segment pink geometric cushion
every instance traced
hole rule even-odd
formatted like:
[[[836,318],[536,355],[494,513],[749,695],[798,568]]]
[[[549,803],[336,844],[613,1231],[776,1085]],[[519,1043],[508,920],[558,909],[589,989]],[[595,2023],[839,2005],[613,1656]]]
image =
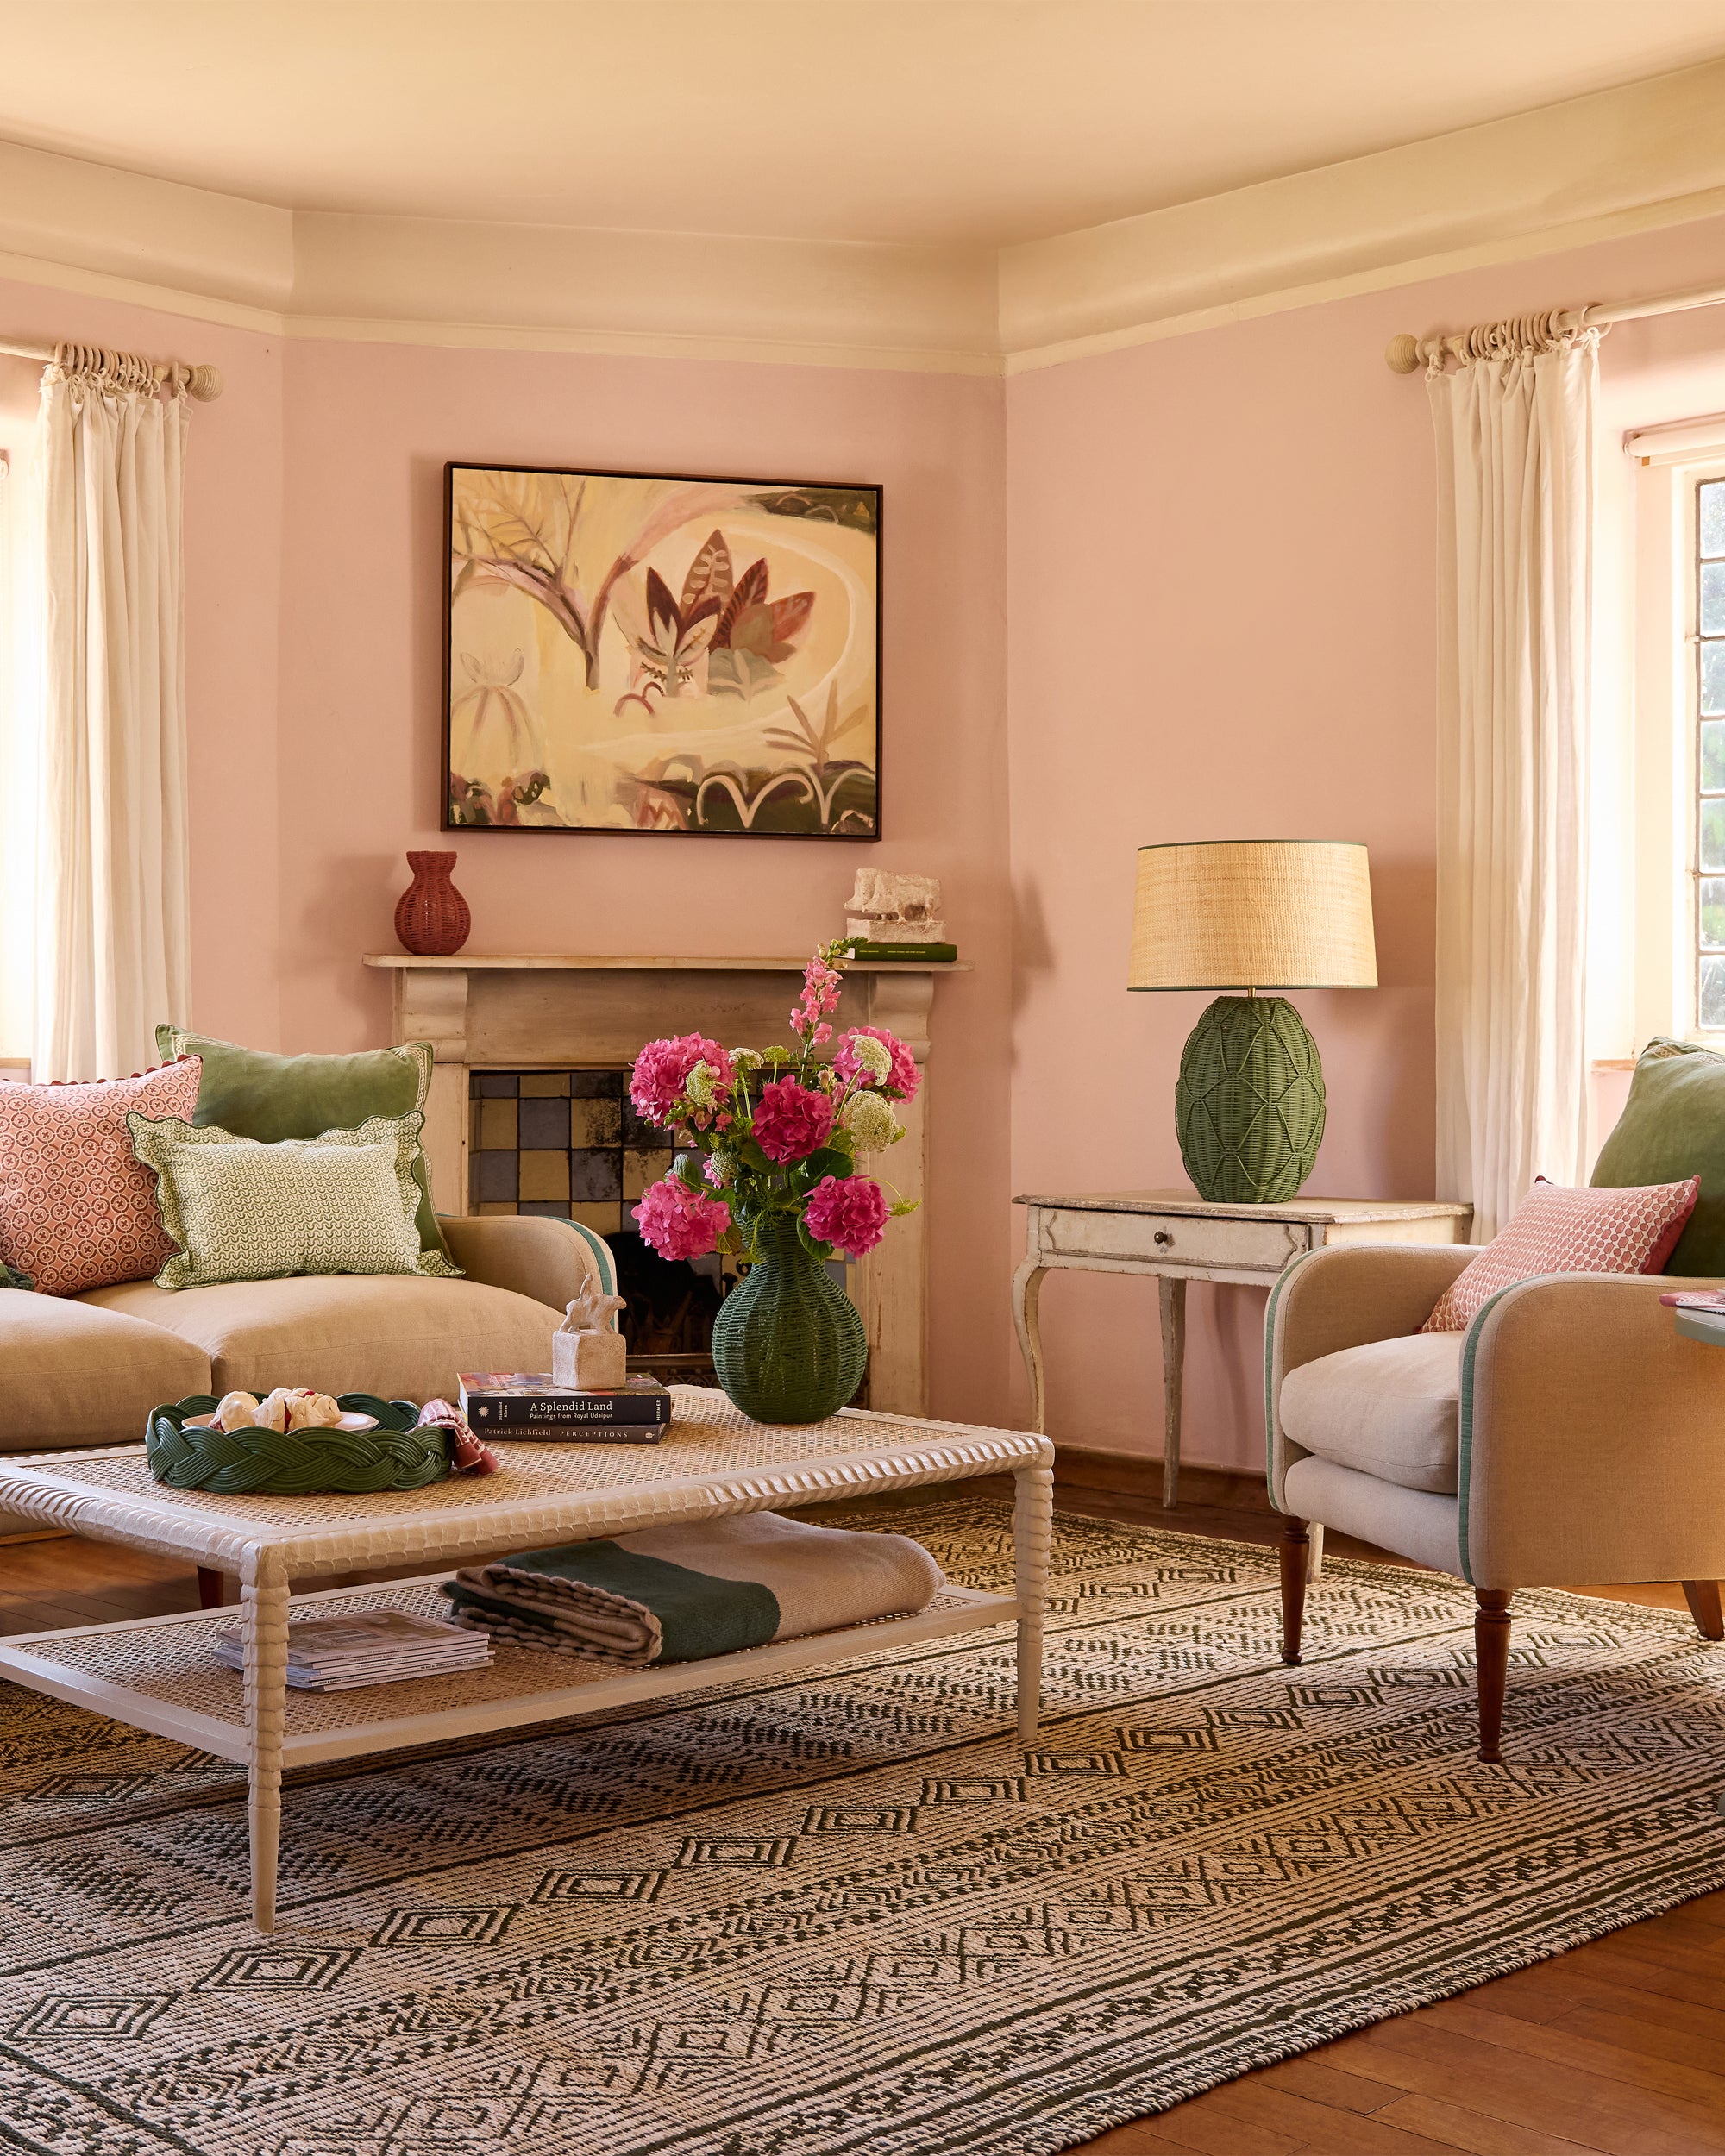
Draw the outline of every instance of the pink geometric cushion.
[[[1507,1225],[1449,1285],[1421,1330],[1426,1332],[1465,1331],[1488,1300],[1501,1289],[1523,1280],[1559,1273],[1658,1274],[1668,1260],[1697,1200],[1699,1177],[1678,1182],[1619,1188],[1556,1187],[1541,1177]]]
[[[41,1084],[0,1083],[0,1261],[31,1277],[40,1293],[61,1296],[151,1276],[177,1249],[165,1232],[158,1207],[156,1175],[135,1158],[125,1117],[131,1111],[153,1119],[173,1116],[191,1119],[203,1068],[198,1056],[188,1056],[120,1081]]]

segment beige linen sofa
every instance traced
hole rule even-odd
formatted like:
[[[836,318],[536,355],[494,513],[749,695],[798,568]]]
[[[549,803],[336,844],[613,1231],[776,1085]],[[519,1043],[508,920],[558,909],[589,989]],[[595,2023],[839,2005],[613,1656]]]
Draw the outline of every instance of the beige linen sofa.
[[[1298,1663],[1311,1521],[1465,1578],[1476,1589],[1480,1758],[1497,1760],[1515,1589],[1584,1583],[1681,1582],[1698,1626],[1709,1639],[1722,1635],[1717,1582],[1725,1575],[1725,1351],[1682,1337],[1659,1297],[1673,1285],[1666,1276],[1570,1274],[1526,1280],[1493,1296],[1465,1334],[1420,1332],[1441,1291],[1478,1252],[1465,1246],[1328,1247],[1295,1261],[1277,1282],[1265,1319],[1270,1494],[1283,1521],[1283,1662]],[[1686,1289],[1720,1283],[1684,1279]]]
[[[605,1294],[615,1290],[608,1251],[589,1232],[554,1218],[502,1216],[441,1220],[451,1256],[467,1276],[456,1279],[388,1275],[303,1276],[166,1291],[146,1281],[103,1288],[72,1298],[0,1290],[0,1452],[31,1452],[141,1441],[150,1407],[192,1395],[305,1384],[329,1393],[364,1391],[391,1398],[453,1397],[461,1370],[548,1369],[552,1331],[589,1278]],[[0,1514],[0,1535],[23,1523]]]

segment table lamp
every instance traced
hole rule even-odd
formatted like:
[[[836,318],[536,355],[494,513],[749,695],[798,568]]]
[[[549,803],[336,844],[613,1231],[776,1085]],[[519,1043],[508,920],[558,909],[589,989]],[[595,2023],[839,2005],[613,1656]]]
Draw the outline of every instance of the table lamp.
[[[1188,1175],[1201,1198],[1216,1202],[1279,1203],[1293,1198],[1311,1172],[1326,1124],[1326,1096],[1318,1046],[1292,1003],[1268,989],[1377,987],[1377,972],[1366,848],[1361,843],[1291,840],[1170,843],[1139,848],[1128,984],[1132,991],[1228,989],[1208,1006],[1185,1044],[1176,1092],[1176,1129]]]

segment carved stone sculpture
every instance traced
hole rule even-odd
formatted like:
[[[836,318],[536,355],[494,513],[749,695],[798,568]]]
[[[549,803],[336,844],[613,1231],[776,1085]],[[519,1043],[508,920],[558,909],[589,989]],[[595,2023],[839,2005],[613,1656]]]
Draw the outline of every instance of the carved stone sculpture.
[[[945,924],[940,916],[941,885],[937,878],[863,868],[857,871],[855,888],[847,906],[846,935],[854,938],[882,943],[935,943],[945,941]]]
[[[625,1381],[627,1345],[624,1335],[612,1325],[612,1313],[625,1307],[623,1297],[599,1294],[590,1280],[577,1298],[568,1304],[565,1321],[552,1335],[552,1378],[554,1384],[580,1391],[605,1391],[620,1388]]]

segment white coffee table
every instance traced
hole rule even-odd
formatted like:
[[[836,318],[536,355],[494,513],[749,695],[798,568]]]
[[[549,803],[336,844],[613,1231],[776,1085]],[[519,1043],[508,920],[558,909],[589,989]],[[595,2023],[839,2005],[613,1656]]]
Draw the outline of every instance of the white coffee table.
[[[678,1387],[675,1416],[660,1445],[499,1445],[499,1474],[453,1479],[416,1492],[366,1496],[214,1496],[166,1489],[151,1479],[142,1446],[0,1458],[0,1507],[100,1539],[183,1558],[241,1581],[244,1677],[214,1662],[210,1632],[236,1616],[223,1609],[0,1639],[0,1677],[248,1767],[253,1915],[260,1931],[273,1929],[283,1769],[522,1727],[749,1676],[834,1662],[892,1645],[1016,1621],[1019,1731],[1026,1744],[1036,1734],[1051,1497],[1052,1445],[1032,1433],[847,1411],[818,1425],[783,1427],[750,1423],[718,1393]],[[499,1644],[489,1669],[326,1695],[286,1689],[286,1636],[293,1614],[342,1604],[441,1611],[440,1571],[380,1587],[293,1596],[293,1579],[415,1563],[459,1564],[490,1553],[618,1535],[648,1526],[811,1504],[1003,1472],[1015,1475],[1015,1593],[1010,1597],[948,1585],[924,1612],[695,1662],[620,1671]]]

